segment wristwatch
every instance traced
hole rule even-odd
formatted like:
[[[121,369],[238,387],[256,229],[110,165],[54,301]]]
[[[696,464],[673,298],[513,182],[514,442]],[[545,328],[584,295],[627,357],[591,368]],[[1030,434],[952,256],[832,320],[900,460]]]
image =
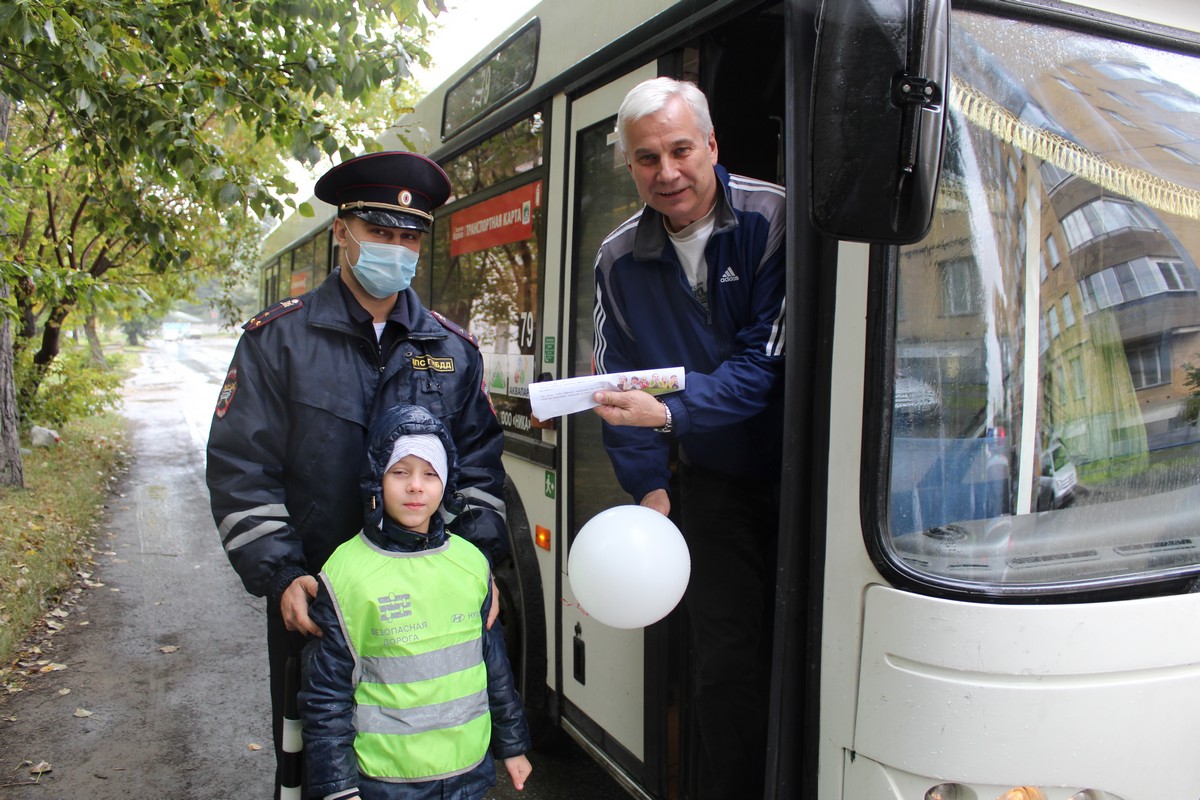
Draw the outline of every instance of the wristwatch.
[[[671,411],[668,405],[661,398],[656,398],[660,404],[662,404],[665,414],[665,421],[662,426],[653,428],[655,431],[663,433],[671,433],[673,429],[673,421]]]

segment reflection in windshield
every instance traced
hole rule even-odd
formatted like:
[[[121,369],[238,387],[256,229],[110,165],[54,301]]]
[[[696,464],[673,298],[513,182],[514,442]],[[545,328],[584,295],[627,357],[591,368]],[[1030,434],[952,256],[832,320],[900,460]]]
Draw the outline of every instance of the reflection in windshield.
[[[950,581],[997,584],[999,590],[1034,591],[1183,570],[1200,563],[1200,543],[1190,539],[1200,506],[1200,276],[1195,262],[1200,246],[1200,99],[1185,82],[1200,71],[1193,59],[981,15],[957,14],[953,28],[953,80],[946,160],[933,230],[927,240],[902,250],[898,278],[889,519],[890,547],[908,567]]]

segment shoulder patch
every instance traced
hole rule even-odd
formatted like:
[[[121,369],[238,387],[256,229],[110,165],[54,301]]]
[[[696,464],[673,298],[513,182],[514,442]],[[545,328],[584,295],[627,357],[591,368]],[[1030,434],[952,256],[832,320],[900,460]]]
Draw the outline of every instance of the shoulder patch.
[[[225,416],[229,409],[237,389],[237,368],[231,368],[227,374],[221,390],[215,410],[215,414],[216,418],[221,419]]]
[[[478,350],[480,346],[478,339],[468,331],[445,317],[437,311],[430,310],[430,314],[444,327],[467,341]]]
[[[288,298],[264,310],[243,325],[243,329],[247,331],[254,330],[278,318],[302,307],[303,303],[299,298]]]

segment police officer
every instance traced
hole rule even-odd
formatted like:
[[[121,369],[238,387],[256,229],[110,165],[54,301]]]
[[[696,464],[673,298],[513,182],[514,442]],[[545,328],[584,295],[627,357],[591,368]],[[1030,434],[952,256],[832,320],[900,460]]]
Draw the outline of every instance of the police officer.
[[[322,635],[307,613],[318,587],[315,575],[336,547],[362,529],[360,473],[366,461],[367,430],[374,415],[400,403],[424,406],[448,426],[460,455],[460,497],[449,505],[463,508],[449,529],[478,545],[494,566],[508,551],[503,502],[502,432],[486,394],[481,355],[472,336],[424,307],[410,284],[433,213],[450,195],[449,179],[435,162],[411,152],[384,152],[358,156],[330,169],[316,184],[315,194],[338,209],[332,232],[340,247],[340,264],[319,287],[299,297],[285,299],[246,322],[218,399],[208,440],[207,475],[212,511],[227,555],[249,593],[267,598],[268,647],[277,767],[276,793],[284,770],[295,764],[284,756],[282,724],[288,659],[298,655],[306,635]]]

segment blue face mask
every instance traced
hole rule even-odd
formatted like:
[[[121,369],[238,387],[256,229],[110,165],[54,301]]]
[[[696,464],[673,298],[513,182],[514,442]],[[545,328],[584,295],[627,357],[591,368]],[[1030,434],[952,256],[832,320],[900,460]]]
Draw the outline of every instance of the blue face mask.
[[[360,242],[352,235],[347,225],[347,232],[351,239],[359,245],[360,250],[357,262],[351,266],[354,276],[366,292],[375,298],[383,299],[408,288],[416,272],[419,256],[417,252],[404,246],[367,242]]]

